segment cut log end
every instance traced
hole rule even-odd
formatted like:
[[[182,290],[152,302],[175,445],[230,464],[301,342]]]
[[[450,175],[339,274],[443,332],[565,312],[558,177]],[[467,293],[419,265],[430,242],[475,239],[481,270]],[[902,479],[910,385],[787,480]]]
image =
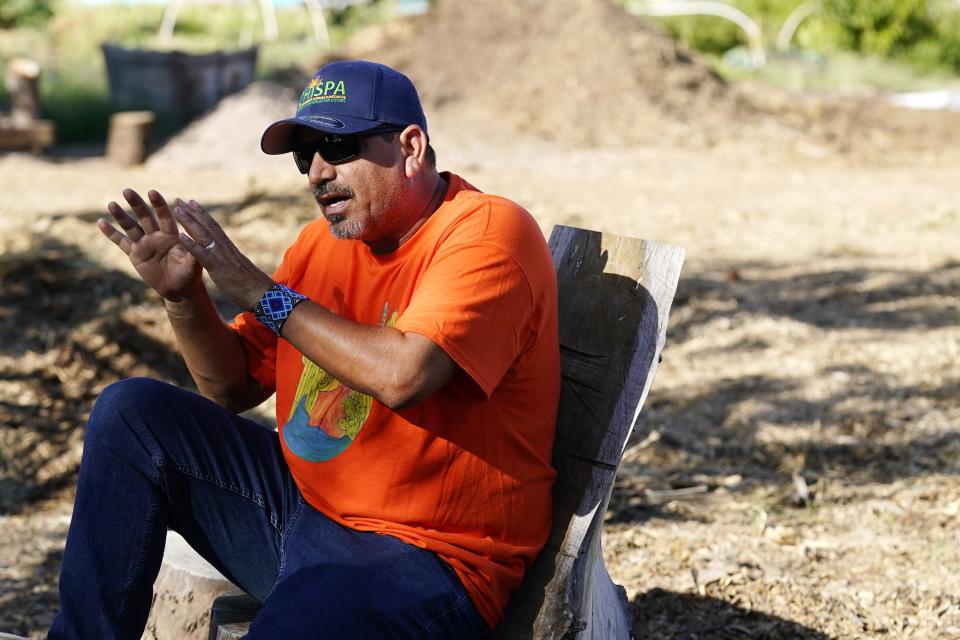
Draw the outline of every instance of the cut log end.
[[[20,77],[32,79],[38,79],[40,72],[40,65],[36,61],[25,58],[13,58],[8,64],[8,70],[12,73]]]
[[[147,111],[118,112],[111,115],[106,155],[113,162],[126,166],[139,164],[143,162],[149,154],[155,116],[153,112]]]

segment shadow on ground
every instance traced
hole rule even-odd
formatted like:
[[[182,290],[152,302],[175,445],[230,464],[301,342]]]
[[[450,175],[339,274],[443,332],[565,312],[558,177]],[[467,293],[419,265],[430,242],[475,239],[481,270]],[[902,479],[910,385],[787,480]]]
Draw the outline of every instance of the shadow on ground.
[[[91,227],[90,236],[74,240],[38,234],[22,239],[25,249],[0,255],[0,373],[0,513],[15,513],[72,485],[79,458],[83,427],[97,394],[109,383],[128,376],[151,376],[191,389],[195,388],[177,350],[159,298],[131,272],[109,268],[96,259],[95,251],[117,251]],[[295,238],[298,228],[317,212],[308,194],[274,195],[251,187],[236,201],[206,203],[212,214],[228,229],[265,217],[285,243]],[[260,243],[252,249],[277,261],[282,253],[274,239],[257,237]],[[214,300],[223,317],[232,318],[239,309],[213,289]],[[56,214],[50,218],[67,216],[90,223],[105,214],[99,210]]]
[[[911,435],[904,427],[921,412],[945,411],[955,407],[960,395],[960,382],[951,381],[939,386],[895,385],[868,371],[860,371],[860,381],[841,391],[817,400],[805,399],[792,382],[770,378],[750,377],[726,381],[700,394],[685,398],[660,397],[652,403],[642,420],[647,428],[661,429],[662,446],[681,449],[695,456],[700,467],[707,469],[716,461],[738,459],[743,470],[757,477],[771,477],[783,474],[783,461],[799,455],[805,456],[805,469],[818,474],[843,473],[851,481],[887,481],[932,472],[960,474],[960,434],[953,431],[929,435]],[[794,443],[759,441],[756,437],[757,426],[762,424],[800,430],[815,424],[830,431],[832,440],[800,439]],[[752,410],[744,417],[735,415],[734,407],[746,400],[752,402]]]
[[[798,273],[781,265],[758,263],[738,265],[718,265],[706,272],[681,279],[674,304],[674,318],[669,331],[669,340],[685,341],[694,329],[720,319],[745,314],[791,319],[825,329],[861,328],[898,329],[927,329],[956,325],[958,320],[960,292],[960,261],[950,261],[927,271],[859,268],[838,269]]]
[[[31,635],[44,634],[51,623],[59,605],[59,599],[55,581],[44,580],[41,585],[33,575],[25,578],[0,578],[0,626],[3,632],[26,636]],[[39,563],[32,568],[35,575],[58,576],[63,555],[61,550],[47,552]]]
[[[107,268],[89,258],[80,247],[49,238],[36,237],[28,249],[0,256],[0,332],[4,337],[0,355],[0,513],[15,513],[72,485],[79,460],[82,429],[97,393],[113,380],[134,375],[148,375],[188,385],[189,377],[165,332],[163,310],[144,285],[128,274]]]
[[[653,432],[657,442],[627,453],[612,499],[608,521],[620,523],[695,517],[667,513],[649,495],[648,489],[675,490],[698,486],[708,493],[721,486],[733,491],[747,490],[759,483],[790,499],[796,472],[812,487],[820,478],[836,478],[847,484],[886,483],[933,473],[960,475],[960,435],[949,424],[960,408],[960,378],[933,374],[920,383],[907,383],[868,358],[847,358],[806,351],[823,335],[835,341],[851,331],[851,344],[881,350],[899,334],[940,331],[960,324],[960,262],[951,261],[925,271],[860,268],[818,271],[776,264],[713,265],[681,280],[673,310],[664,358],[677,357],[678,347],[696,340],[697,350],[685,349],[685,357],[714,357],[716,367],[727,358],[741,362],[771,358],[766,331],[798,331],[796,358],[814,371],[800,376],[769,366],[770,374],[730,375],[702,382],[697,380],[664,391],[655,384],[629,445],[635,447]],[[725,483],[725,478],[748,477],[747,483]],[[823,382],[814,394],[804,385]],[[779,341],[781,354],[784,336],[772,335],[768,340]]]
[[[654,640],[831,640],[829,636],[796,623],[770,615],[742,608],[719,599],[691,594],[670,592],[662,589],[653,589],[636,597],[630,604],[633,621],[633,637]]]

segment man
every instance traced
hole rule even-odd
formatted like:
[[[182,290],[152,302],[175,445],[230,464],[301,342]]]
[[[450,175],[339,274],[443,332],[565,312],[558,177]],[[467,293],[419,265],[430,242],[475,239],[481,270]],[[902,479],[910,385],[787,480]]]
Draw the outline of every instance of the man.
[[[176,531],[226,576],[264,603],[248,638],[478,638],[488,632],[544,542],[550,526],[551,453],[559,385],[555,276],[549,253],[532,216],[505,199],[482,194],[454,174],[437,172],[420,101],[409,79],[388,67],[364,61],[342,61],[321,68],[303,91],[295,117],[272,124],[260,143],[266,154],[292,153],[324,216],[305,227],[271,278],[247,259],[199,204],[148,192],[149,204],[131,189],[123,192],[130,214],[114,202],[107,206],[117,226],[101,219],[98,228],[128,256],[142,279],[162,296],[183,357],[203,397],[146,378],[121,381],[104,390],[91,413],[61,576],[61,604],[50,638],[139,638],[146,621],[167,527]],[[204,269],[224,294],[245,310],[228,326],[221,321],[200,276]],[[236,415],[276,393],[279,433]]]

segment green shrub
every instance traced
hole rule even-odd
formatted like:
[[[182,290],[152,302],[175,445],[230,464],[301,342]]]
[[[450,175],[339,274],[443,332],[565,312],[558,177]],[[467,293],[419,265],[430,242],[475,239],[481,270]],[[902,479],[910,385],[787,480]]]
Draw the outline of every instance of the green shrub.
[[[707,53],[720,54],[737,46],[747,44],[745,33],[739,26],[726,19],[714,16],[677,16],[657,19],[670,33],[693,48]],[[726,3],[734,6],[755,21],[768,40],[772,40],[780,26],[793,9],[799,5],[802,0],[734,0]]]
[[[926,0],[823,0],[823,19],[833,22],[838,26],[848,48],[857,51],[888,56],[903,53],[920,41],[934,36],[936,31],[928,12]]]
[[[692,48],[705,53],[720,54],[736,46],[744,44],[746,40],[742,31],[738,26],[729,21],[707,16],[678,16],[660,18],[656,19],[673,37],[683,42]]]
[[[22,26],[35,26],[45,24],[54,14],[54,0],[0,0],[0,29]]]
[[[80,83],[67,80],[56,81],[48,77],[41,79],[40,90],[43,117],[54,121],[56,126],[56,138],[58,143],[76,143],[106,140],[107,127],[112,108],[108,90],[101,84]]]
[[[960,70],[960,12],[955,4],[942,0],[935,2],[924,0],[822,0],[822,11],[819,17],[821,37],[827,37],[821,44],[831,48],[848,50],[908,61],[925,69],[949,68],[955,71]]]
[[[861,53],[910,63],[926,71],[941,69],[960,71],[960,6],[952,0],[819,0],[819,5],[813,14],[802,23],[794,39],[796,45],[805,50],[826,54],[845,52]],[[657,19],[671,33],[696,50],[717,55],[747,42],[743,31],[731,22],[722,18],[703,16],[683,16]],[[777,34],[791,12],[806,0],[728,0],[760,25],[768,48],[772,48]]]

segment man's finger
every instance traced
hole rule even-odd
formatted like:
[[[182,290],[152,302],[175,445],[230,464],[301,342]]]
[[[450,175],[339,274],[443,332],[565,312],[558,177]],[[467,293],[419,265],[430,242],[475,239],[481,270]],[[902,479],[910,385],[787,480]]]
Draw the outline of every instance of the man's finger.
[[[213,255],[205,247],[198,244],[195,240],[185,233],[180,233],[179,238],[180,244],[205,268],[209,269],[209,264]]]
[[[128,237],[114,227],[104,217],[97,220],[97,227],[107,238],[121,249],[125,254],[129,255],[132,247],[131,243]]]
[[[216,238],[222,236],[222,229],[215,219],[193,198],[189,202],[183,203],[184,209],[201,228],[212,238]]]
[[[138,223],[121,207],[115,202],[111,201],[107,206],[107,210],[126,233],[131,242],[135,242],[142,238],[144,234],[142,229]]]
[[[206,246],[213,240],[222,241],[225,237],[222,231],[213,219],[194,201],[187,203],[178,198],[174,201],[173,212],[174,217],[192,239],[202,246]]]
[[[159,228],[158,221],[153,210],[142,198],[137,192],[132,189],[128,188],[123,191],[124,197],[130,205],[138,220],[145,234],[156,232]]]
[[[168,204],[161,194],[155,190],[150,190],[147,195],[155,211],[160,231],[164,233],[174,234],[178,233],[178,226],[172,215]]]
[[[172,208],[172,213],[175,220],[183,229],[186,233],[181,233],[181,238],[185,237],[196,238],[202,230],[192,216],[186,209],[185,204],[180,198],[176,198]]]

